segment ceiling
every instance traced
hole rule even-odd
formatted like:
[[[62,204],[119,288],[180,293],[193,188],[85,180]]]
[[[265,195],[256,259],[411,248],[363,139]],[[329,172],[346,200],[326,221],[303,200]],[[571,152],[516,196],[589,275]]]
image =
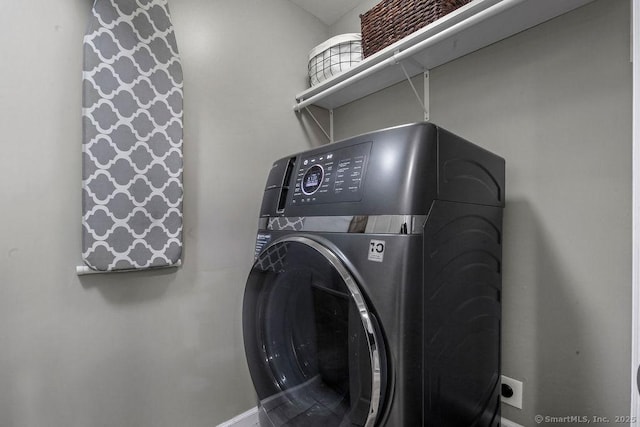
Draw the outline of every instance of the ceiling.
[[[315,16],[327,25],[333,25],[338,19],[351,10],[363,0],[289,0],[292,2]]]

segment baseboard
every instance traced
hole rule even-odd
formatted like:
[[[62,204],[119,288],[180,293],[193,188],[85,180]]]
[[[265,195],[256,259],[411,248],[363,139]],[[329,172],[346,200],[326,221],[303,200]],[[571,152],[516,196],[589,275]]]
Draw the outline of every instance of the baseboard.
[[[256,406],[230,420],[218,425],[217,427],[258,427],[258,411]],[[521,425],[504,418],[501,418],[501,427],[525,427]]]
[[[258,411],[257,407],[254,407],[228,421],[222,423],[216,426],[219,427],[258,427]]]
[[[501,418],[501,427],[524,427],[524,426],[504,418]]]

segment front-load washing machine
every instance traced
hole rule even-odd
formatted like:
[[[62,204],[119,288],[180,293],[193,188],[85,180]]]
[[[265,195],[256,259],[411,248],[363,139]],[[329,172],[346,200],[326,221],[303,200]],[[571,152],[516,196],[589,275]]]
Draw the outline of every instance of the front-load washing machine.
[[[377,131],[277,160],[269,173],[261,207],[255,261],[248,278],[243,301],[243,335],[249,370],[258,397],[258,413],[261,426],[347,427],[364,426],[414,427],[499,426],[502,209],[504,205],[504,159],[430,123],[419,123]]]

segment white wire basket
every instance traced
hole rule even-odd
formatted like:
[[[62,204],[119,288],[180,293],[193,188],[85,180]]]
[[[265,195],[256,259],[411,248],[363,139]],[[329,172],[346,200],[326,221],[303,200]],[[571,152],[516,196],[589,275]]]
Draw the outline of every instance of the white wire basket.
[[[314,86],[350,68],[362,60],[361,33],[350,33],[336,36],[329,39],[311,50],[309,54],[308,72],[311,86]]]

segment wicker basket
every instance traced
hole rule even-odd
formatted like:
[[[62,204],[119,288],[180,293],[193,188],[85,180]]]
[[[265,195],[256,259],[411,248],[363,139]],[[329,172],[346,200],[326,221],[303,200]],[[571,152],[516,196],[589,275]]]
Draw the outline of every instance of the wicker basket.
[[[311,87],[316,85],[329,78],[350,68],[362,60],[361,37],[360,33],[351,33],[349,34],[344,34],[333,37],[312,49],[309,55],[308,70]]]
[[[361,15],[362,48],[364,57],[369,56],[386,47],[460,7],[470,2],[472,0],[383,0],[370,10]]]

